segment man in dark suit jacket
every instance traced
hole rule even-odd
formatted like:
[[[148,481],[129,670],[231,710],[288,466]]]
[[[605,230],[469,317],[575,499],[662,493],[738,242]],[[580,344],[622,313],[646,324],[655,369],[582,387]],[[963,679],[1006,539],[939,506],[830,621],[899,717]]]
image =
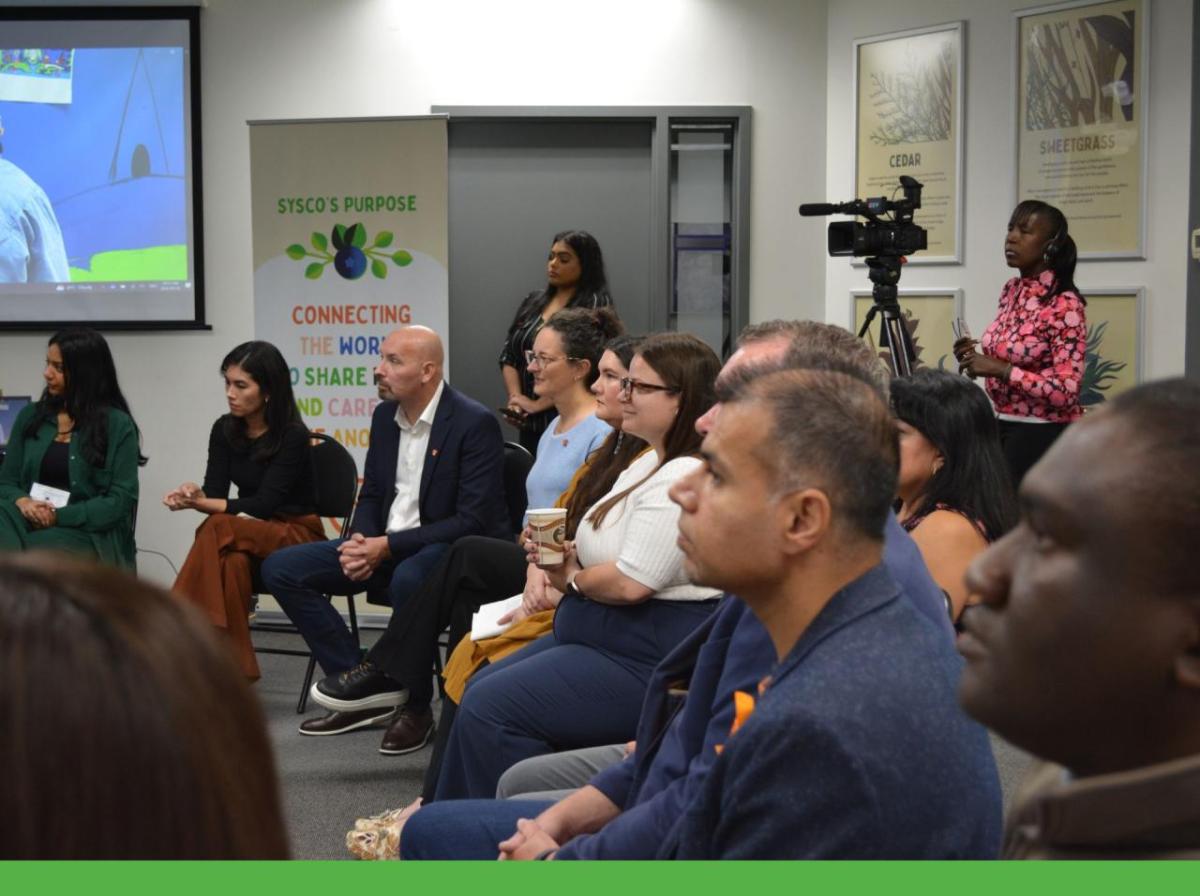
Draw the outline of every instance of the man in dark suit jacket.
[[[322,597],[324,593],[384,592],[394,608],[414,591],[454,541],[469,534],[503,536],[506,528],[502,478],[503,440],[493,413],[443,382],[443,349],[438,335],[426,327],[411,326],[388,334],[374,375],[382,401],[374,412],[363,481],[349,539],[300,545],[275,552],[262,565],[262,580],[304,637],[325,673],[338,674],[358,665],[361,650],[337,611]],[[403,697],[398,693],[371,711],[333,714],[304,722],[300,729],[303,734],[336,734],[384,720]]]

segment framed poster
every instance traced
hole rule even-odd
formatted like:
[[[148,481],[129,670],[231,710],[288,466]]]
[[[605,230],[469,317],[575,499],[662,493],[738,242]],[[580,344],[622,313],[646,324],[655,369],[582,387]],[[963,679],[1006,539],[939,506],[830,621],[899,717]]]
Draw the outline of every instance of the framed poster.
[[[1141,340],[1144,329],[1142,322],[1144,290],[1140,288],[1080,289],[1087,300],[1085,311],[1087,325],[1086,336],[1085,372],[1081,386],[1080,401],[1084,409],[1101,404],[1140,382],[1142,378],[1142,361]]]
[[[914,368],[927,367],[956,371],[957,365],[952,350],[954,341],[953,322],[955,318],[964,316],[962,290],[902,290],[898,294],[899,303],[912,340],[916,357]],[[870,290],[854,290],[851,295],[851,321],[853,332],[859,332],[874,301]],[[865,337],[874,349],[880,344],[881,318],[877,315]],[[880,358],[891,363],[886,350],[877,350]]]
[[[856,40],[854,73],[855,129],[854,195],[858,198],[899,195],[899,176],[909,174],[924,185],[921,208],[914,214],[914,222],[928,230],[928,248],[909,259],[910,263],[957,263],[961,261],[962,232],[963,84],[964,22]]]
[[[1074,3],[1017,11],[1017,201],[1035,197],[1056,206],[1066,215],[1081,258],[1144,258],[1145,226],[1145,128],[1148,96],[1148,0],[1119,0],[1100,3]]]

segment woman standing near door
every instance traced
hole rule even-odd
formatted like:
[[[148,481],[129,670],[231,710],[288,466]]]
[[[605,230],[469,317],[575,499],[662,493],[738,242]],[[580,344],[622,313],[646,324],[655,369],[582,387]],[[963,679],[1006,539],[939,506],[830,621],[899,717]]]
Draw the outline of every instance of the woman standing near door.
[[[521,304],[506,335],[499,361],[506,392],[506,418],[520,429],[519,442],[532,453],[536,453],[539,439],[553,417],[553,402],[537,395],[533,387],[533,378],[527,368],[526,353],[532,349],[534,340],[543,325],[557,312],[567,307],[592,308],[609,307],[613,305],[606,278],[602,253],[598,243],[592,235],[582,230],[567,230],[554,235],[547,263],[547,286],[543,289],[530,293]]]

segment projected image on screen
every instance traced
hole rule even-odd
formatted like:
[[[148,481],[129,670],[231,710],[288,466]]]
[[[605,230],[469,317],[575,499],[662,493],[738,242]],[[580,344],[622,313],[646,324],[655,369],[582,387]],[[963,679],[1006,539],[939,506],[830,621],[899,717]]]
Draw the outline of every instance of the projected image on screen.
[[[66,22],[42,21],[0,26],[0,43],[23,37],[22,46],[0,46],[0,323],[67,319],[111,321],[191,321],[194,315],[195,251],[194,243],[189,38],[186,22]],[[41,47],[27,40],[34,35],[45,39]]]

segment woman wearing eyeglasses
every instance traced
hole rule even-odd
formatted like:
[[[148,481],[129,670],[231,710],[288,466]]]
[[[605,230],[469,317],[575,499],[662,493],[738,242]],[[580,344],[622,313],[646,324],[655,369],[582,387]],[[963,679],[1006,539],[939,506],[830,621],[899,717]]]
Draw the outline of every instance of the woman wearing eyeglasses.
[[[543,568],[552,587],[564,593],[555,612],[554,632],[476,674],[467,688],[446,751],[435,794],[437,800],[492,796],[500,775],[515,762],[538,753],[625,741],[633,736],[648,676],[658,662],[716,607],[718,592],[689,584],[676,541],[679,508],[667,498],[670,485],[697,468],[700,439],[694,423],[715,401],[713,386],[720,364],[715,352],[694,336],[667,332],[646,338],[635,354],[621,392],[624,431],[644,439],[653,448],[629,465],[607,494],[586,511],[562,565]]]
[[[533,372],[529,370],[527,356],[536,353],[534,342],[541,328],[559,311],[568,308],[599,309],[613,305],[606,278],[602,253],[596,239],[582,230],[567,230],[554,235],[547,263],[547,286],[528,295],[521,304],[507,333],[499,360],[507,397],[506,404],[508,421],[520,428],[519,441],[530,452],[536,454],[541,436],[553,418],[553,400],[535,390]]]

